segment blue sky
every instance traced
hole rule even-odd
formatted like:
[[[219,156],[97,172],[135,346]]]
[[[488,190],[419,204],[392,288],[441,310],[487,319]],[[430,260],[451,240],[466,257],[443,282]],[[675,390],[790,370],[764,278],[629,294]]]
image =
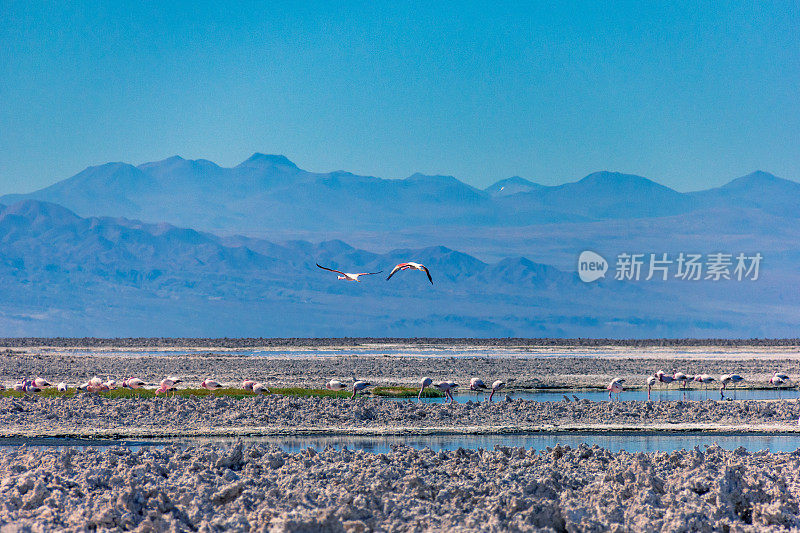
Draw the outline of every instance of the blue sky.
[[[33,3],[11,0],[0,3],[0,192],[26,192],[72,175],[88,165],[120,160],[136,164],[176,154],[234,165],[256,151],[285,154],[302,167],[314,171],[345,170],[384,177],[403,177],[415,172],[451,174],[479,187],[516,174],[549,185],[573,180],[600,169],[641,174],[682,191],[715,186],[759,168],[790,179],[800,179],[800,12],[797,2],[668,3],[600,2],[414,4],[402,2],[243,3],[231,8],[221,3],[107,2]]]

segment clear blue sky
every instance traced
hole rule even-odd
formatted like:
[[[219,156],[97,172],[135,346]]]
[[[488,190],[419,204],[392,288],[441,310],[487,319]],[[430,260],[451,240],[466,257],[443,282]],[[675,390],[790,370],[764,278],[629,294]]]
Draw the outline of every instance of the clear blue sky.
[[[451,174],[479,187],[516,174],[548,185],[575,180],[593,171],[608,169],[643,175],[682,191],[718,185],[759,168],[790,179],[800,179],[800,6],[797,2],[577,2],[429,5],[437,2],[256,3],[228,7],[225,2],[41,2],[7,0],[0,3],[0,192],[26,192],[72,175],[87,166],[109,161],[146,162],[176,154],[234,165],[254,152],[282,153],[309,171],[345,170],[384,177],[403,177],[415,172]]]

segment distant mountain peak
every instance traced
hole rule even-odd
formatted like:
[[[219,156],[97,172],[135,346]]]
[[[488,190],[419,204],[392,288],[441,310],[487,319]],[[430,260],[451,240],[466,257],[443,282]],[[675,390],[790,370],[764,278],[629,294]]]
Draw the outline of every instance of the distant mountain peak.
[[[266,154],[256,152],[249,158],[240,164],[239,166],[261,166],[265,165],[276,166],[283,166],[296,169],[298,167],[284,155]]]
[[[529,192],[545,188],[545,186],[539,184],[518,176],[514,176],[498,181],[484,189],[484,191],[495,196],[506,196],[519,193]]]

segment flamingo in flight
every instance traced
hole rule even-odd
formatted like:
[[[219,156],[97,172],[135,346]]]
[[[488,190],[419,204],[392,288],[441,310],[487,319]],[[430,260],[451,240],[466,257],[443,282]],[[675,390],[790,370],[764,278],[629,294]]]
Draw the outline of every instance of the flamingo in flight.
[[[401,270],[406,270],[411,269],[423,271],[426,273],[429,280],[432,285],[433,283],[432,278],[428,268],[423,265],[419,263],[411,262],[407,262],[403,263],[396,265],[390,274],[386,279],[388,280],[397,272]]]
[[[382,273],[382,271],[375,272],[359,273],[347,273],[342,271],[324,267],[316,263],[316,266],[321,269],[333,272],[340,274],[337,278],[338,280],[342,280],[360,282],[359,277],[360,276],[374,275],[377,274]]]

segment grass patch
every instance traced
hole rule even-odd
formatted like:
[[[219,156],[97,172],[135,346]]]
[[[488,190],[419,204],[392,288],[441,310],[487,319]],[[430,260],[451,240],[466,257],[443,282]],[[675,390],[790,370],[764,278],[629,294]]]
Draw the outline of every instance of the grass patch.
[[[406,387],[398,386],[394,387],[384,386],[382,387],[376,387],[372,389],[373,394],[380,397],[408,398],[417,397],[419,393],[419,389],[415,387]],[[444,397],[444,394],[436,389],[427,388],[422,392],[422,397],[427,398],[439,398]]]
[[[288,388],[272,388],[271,386],[270,390],[272,394],[277,394],[289,396],[308,397],[312,396],[321,397],[348,398],[352,395],[352,391],[344,390],[340,391],[336,391],[325,389]]]

